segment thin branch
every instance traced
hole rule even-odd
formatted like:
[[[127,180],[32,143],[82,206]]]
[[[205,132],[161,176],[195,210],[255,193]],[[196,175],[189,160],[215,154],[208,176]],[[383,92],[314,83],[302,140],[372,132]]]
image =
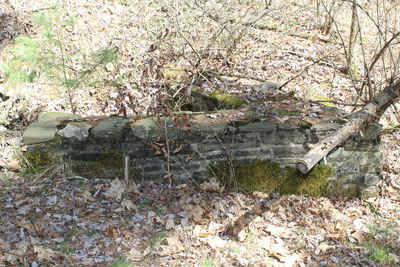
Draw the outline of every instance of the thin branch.
[[[277,89],[280,90],[288,84],[302,75],[306,71],[310,68],[318,63],[329,56],[329,54],[315,61],[311,64],[307,66],[297,74],[295,75],[291,78],[279,86]]]

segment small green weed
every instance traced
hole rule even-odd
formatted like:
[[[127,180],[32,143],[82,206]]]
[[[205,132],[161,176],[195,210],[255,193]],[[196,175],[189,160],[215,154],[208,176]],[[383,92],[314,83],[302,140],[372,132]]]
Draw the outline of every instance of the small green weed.
[[[366,201],[363,202],[366,204],[370,211],[374,216],[378,216],[382,215],[380,211],[371,204],[373,203]]]
[[[88,232],[88,236],[91,237],[95,235],[97,235],[101,233],[101,231],[97,229],[92,229]]]
[[[6,186],[11,186],[13,182],[12,179],[4,179],[2,182],[3,185]]]
[[[207,257],[201,262],[200,266],[203,267],[211,267],[215,266],[213,262],[213,261],[212,257],[209,256]]]
[[[110,266],[113,267],[134,267],[134,264],[133,264],[126,259],[122,257],[119,257],[113,261]]]
[[[390,263],[394,260],[390,254],[390,249],[381,245],[372,243],[370,243],[365,245],[368,251],[367,253],[367,257],[375,261],[381,262],[384,263]]]
[[[71,230],[73,231],[70,231],[66,234],[67,238],[71,238],[79,233],[79,231],[75,230]]]
[[[377,219],[375,223],[369,226],[370,232],[367,237],[367,240],[364,246],[367,250],[367,257],[377,262],[388,265],[395,263],[395,258],[392,256],[400,253],[400,247],[398,243],[398,237],[400,233],[400,225],[395,221],[388,221]]]
[[[75,252],[74,249],[75,248],[73,248],[69,245],[62,245],[59,247],[59,251],[66,255],[70,255],[74,253]]]
[[[156,233],[152,236],[150,237],[149,242],[149,246],[152,247],[157,246],[155,245],[160,244],[162,243],[166,240],[167,236],[168,235],[164,232],[159,232],[161,233]]]

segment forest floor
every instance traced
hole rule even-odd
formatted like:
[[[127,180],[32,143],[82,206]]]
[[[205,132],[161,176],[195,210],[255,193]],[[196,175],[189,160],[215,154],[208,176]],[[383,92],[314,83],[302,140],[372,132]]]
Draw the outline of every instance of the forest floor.
[[[2,114],[0,124],[0,266],[200,266],[204,267],[219,266],[399,266],[400,260],[400,131],[387,131],[381,135],[383,158],[379,197],[363,200],[356,198],[333,199],[308,197],[237,193],[223,188],[214,181],[195,186],[191,184],[167,185],[148,182],[129,187],[117,179],[113,180],[70,176],[49,177],[34,175],[22,175],[24,146],[21,138],[24,128],[35,119],[40,111],[65,111],[68,102],[66,93],[51,92],[42,84],[25,85],[18,94],[7,89],[4,77],[0,77],[0,106]],[[338,70],[345,62],[340,45],[321,32],[320,26],[315,20],[315,14],[302,5],[277,9],[269,15],[269,24],[251,30],[239,47],[243,51],[231,59],[231,66],[221,65],[219,70],[226,74],[242,74],[246,79],[236,77],[224,83],[213,79],[205,81],[202,88],[222,88],[247,100],[259,97],[250,90],[254,77],[283,83],[296,75],[303,74],[283,88],[287,92],[294,92],[296,97],[318,100],[328,100],[352,103],[356,99],[352,80]],[[152,17],[135,6],[122,1],[81,1],[77,4],[69,3],[68,12],[77,14],[80,29],[94,46],[114,39],[120,51],[123,70],[135,72],[137,60],[153,44],[145,40],[135,42],[125,36],[131,27],[147,22],[142,16]],[[101,94],[88,90],[78,90],[76,94],[78,113],[82,115],[112,115],[118,110],[112,106],[112,96],[106,109],[98,100]],[[45,1],[23,1],[9,1],[29,29],[29,14],[43,9]],[[239,218],[256,207],[261,207],[261,212],[251,215],[250,223],[231,236],[227,231]],[[392,114],[385,114],[381,121],[386,126],[391,125]],[[146,0],[141,8],[152,8],[154,1]],[[6,57],[7,51],[3,46],[1,50],[2,61]],[[104,88],[103,94],[113,94],[112,89]],[[326,60],[314,64],[317,59],[325,56]],[[112,72],[113,66],[107,66],[105,72]],[[138,39],[146,35],[138,31]],[[340,106],[349,110],[351,106]]]

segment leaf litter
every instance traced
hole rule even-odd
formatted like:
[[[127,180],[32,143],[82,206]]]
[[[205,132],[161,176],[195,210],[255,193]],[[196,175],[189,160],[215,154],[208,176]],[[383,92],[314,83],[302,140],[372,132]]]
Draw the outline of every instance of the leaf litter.
[[[0,181],[0,266],[32,265],[69,266],[109,266],[118,259],[125,258],[136,266],[358,266],[386,266],[399,264],[400,208],[400,179],[399,175],[400,133],[395,132],[382,137],[385,160],[383,168],[380,197],[366,201],[350,199],[307,198],[300,196],[289,196],[269,195],[258,192],[248,195],[224,190],[214,178],[197,187],[185,184],[170,187],[162,184],[150,183],[136,184],[133,190],[118,179],[89,179],[75,177],[35,180],[22,178],[12,179],[10,184]],[[326,50],[341,50],[332,43],[323,46],[317,41],[296,38],[292,35],[271,31],[265,32],[254,29],[245,45],[253,46],[255,41],[268,36],[267,49],[257,49],[241,58],[231,71],[269,78],[279,81],[291,76],[308,65],[311,57],[315,59]],[[299,110],[309,120],[324,116],[318,106],[296,100],[289,102],[273,92],[263,95],[233,81],[229,89],[238,94],[247,102],[262,100],[263,104],[257,107],[259,115],[268,111],[277,122],[284,122],[294,117],[279,113],[279,108],[287,109],[295,106],[294,115]],[[349,97],[348,90],[352,85],[349,79],[335,75],[333,67],[319,65],[314,67],[301,78],[288,85],[287,91],[302,96],[308,95],[297,88],[307,88],[311,91],[324,89],[323,81],[332,75],[332,87],[322,90],[325,96],[344,101]],[[122,14],[126,12],[134,18],[132,11],[118,3],[126,1],[109,1],[100,9],[94,4],[85,3],[87,9],[79,7],[79,13],[93,26],[82,32],[89,32],[101,26],[103,32],[107,27],[116,31],[109,36],[119,36],[120,24],[130,23]],[[7,131],[1,138],[1,149],[0,168],[9,177],[13,177],[13,172],[21,167],[14,152],[16,131],[11,137]],[[41,93],[42,86],[32,88],[41,99],[32,97],[27,103],[28,107],[20,122],[23,126],[44,108],[42,102],[48,102],[47,110],[62,110],[65,95],[51,101]],[[372,260],[364,243],[375,239],[381,244],[392,247],[390,263]],[[89,115],[102,113],[96,103],[86,103],[82,109]],[[12,116],[11,110],[16,104],[9,99],[7,109],[1,109]],[[274,17],[278,21],[294,15],[287,9],[287,14]],[[337,53],[331,55],[330,61],[340,61],[343,57]],[[40,1],[31,3],[29,7],[41,9]],[[96,34],[97,42],[107,41]],[[296,13],[296,18],[307,19],[309,15],[300,16]],[[127,72],[135,73],[131,66],[127,66]],[[311,106],[312,112],[305,110],[304,105]],[[106,66],[108,72],[112,72],[113,66]],[[213,81],[203,87],[214,87]],[[298,27],[305,27],[308,23],[299,23]],[[178,144],[173,154],[182,148]],[[278,102],[279,107],[269,108]],[[104,23],[115,23],[109,27]],[[27,1],[19,1],[23,6]],[[277,50],[275,44],[281,44]],[[130,45],[134,42],[124,42]],[[302,51],[302,56],[296,50]]]

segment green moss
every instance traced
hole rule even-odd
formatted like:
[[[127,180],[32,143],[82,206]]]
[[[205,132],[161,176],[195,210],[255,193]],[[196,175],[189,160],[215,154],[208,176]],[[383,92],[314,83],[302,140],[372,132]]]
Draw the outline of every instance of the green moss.
[[[225,94],[218,92],[212,92],[214,93],[210,93],[209,96],[210,97],[219,101],[222,108],[230,109],[234,109],[239,107],[245,104],[245,101],[238,97],[238,96],[230,94]]]
[[[332,168],[326,165],[317,165],[306,175],[298,172],[295,168],[286,167],[286,180],[280,186],[278,190],[281,194],[296,194],[301,195],[314,196],[318,197],[326,194],[328,186],[328,179],[333,173]]]
[[[24,169],[24,173],[27,174],[38,174],[43,172],[56,165],[60,163],[61,157],[57,155],[51,154],[47,152],[27,152],[23,155]]]
[[[312,171],[306,175],[299,173],[295,168],[291,167],[282,168],[276,163],[258,160],[252,163],[248,164],[227,160],[209,166],[210,174],[218,179],[221,183],[229,188],[248,192],[259,191],[267,193],[278,192],[282,194],[294,194],[312,196],[320,196],[326,194],[328,185],[328,178],[333,174],[333,170],[329,166],[321,165],[314,167]]]
[[[169,63],[169,64],[164,65],[162,69],[162,73],[165,79],[169,81],[180,81],[184,78],[185,74],[185,73],[184,69],[173,63]]]

